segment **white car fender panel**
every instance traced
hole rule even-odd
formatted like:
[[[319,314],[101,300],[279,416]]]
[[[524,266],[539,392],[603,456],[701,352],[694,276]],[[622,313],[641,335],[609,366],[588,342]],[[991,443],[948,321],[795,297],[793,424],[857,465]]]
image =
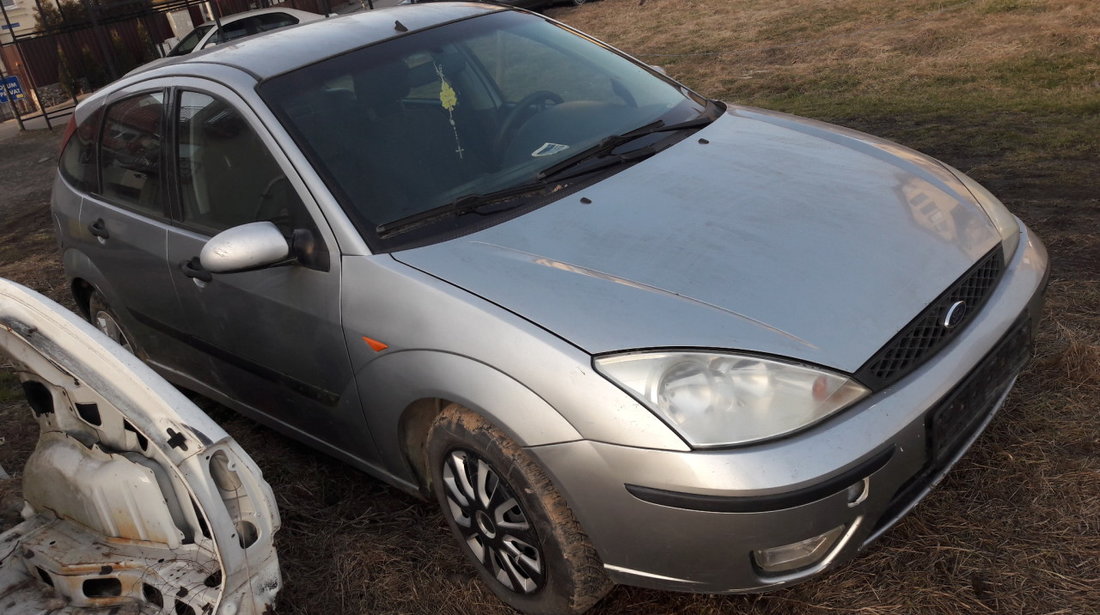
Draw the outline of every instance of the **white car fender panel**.
[[[40,430],[40,438],[23,471],[24,522],[0,535],[0,612],[11,614],[72,613],[107,608],[113,613],[259,614],[271,611],[282,582],[273,538],[281,523],[273,494],[255,463],[228,434],[160,376],[88,324],[44,296],[0,278],[0,357],[14,366]]]

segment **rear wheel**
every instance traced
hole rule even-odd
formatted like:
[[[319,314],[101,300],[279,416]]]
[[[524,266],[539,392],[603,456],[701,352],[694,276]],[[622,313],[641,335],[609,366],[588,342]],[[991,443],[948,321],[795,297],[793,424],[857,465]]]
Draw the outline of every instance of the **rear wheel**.
[[[443,410],[430,429],[427,451],[433,490],[446,518],[465,555],[476,567],[480,577],[501,599],[516,609],[532,614],[580,614],[596,603],[612,587],[592,546],[568,506],[544,472],[528,454],[484,418],[454,403]]]
[[[122,327],[116,314],[99,291],[93,291],[89,301],[89,322],[112,340],[120,345],[129,352],[136,354],[136,350],[131,337]]]

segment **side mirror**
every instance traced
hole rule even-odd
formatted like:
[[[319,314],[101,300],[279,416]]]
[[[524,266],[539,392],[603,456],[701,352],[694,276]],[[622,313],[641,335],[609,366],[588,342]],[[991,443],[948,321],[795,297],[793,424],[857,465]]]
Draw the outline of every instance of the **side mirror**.
[[[204,245],[198,257],[203,269],[212,273],[231,273],[258,269],[278,264],[288,260],[290,253],[290,246],[280,230],[271,222],[264,221],[250,223],[230,228],[217,234]]]

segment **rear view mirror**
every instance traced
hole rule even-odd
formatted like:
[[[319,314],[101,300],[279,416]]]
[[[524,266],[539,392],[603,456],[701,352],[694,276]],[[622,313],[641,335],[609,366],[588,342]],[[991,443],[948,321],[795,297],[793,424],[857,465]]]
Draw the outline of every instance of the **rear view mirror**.
[[[252,270],[270,266],[286,261],[290,253],[290,246],[280,230],[271,222],[264,221],[250,223],[230,228],[216,235],[205,244],[200,253],[199,260],[205,270],[214,273],[228,273]]]

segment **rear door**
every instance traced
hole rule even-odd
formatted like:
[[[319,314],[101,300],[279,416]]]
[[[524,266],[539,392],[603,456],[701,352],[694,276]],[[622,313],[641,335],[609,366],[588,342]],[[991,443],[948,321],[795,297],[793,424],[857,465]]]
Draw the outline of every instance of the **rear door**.
[[[332,447],[363,461],[376,456],[362,416],[341,325],[340,310],[340,262],[336,243],[308,190],[272,137],[249,108],[234,92],[216,84],[195,80],[176,89],[172,113],[178,192],[177,224],[167,234],[168,259],[173,265],[173,284],[181,304],[192,344],[210,357],[213,371],[204,385],[225,396],[241,410],[327,449]],[[312,257],[304,262],[233,274],[206,274],[195,260],[207,240],[222,230],[263,219],[275,223],[285,235],[313,245]]]
[[[169,223],[165,168],[166,88],[142,85],[122,90],[108,100],[103,108],[103,121],[99,128],[95,166],[98,178],[88,184],[73,237],[73,249],[85,263],[84,274],[116,311],[136,343],[137,349],[154,363],[171,371],[190,371],[206,369],[205,359],[164,334],[157,323],[179,323],[180,311],[166,259],[166,245]]]

